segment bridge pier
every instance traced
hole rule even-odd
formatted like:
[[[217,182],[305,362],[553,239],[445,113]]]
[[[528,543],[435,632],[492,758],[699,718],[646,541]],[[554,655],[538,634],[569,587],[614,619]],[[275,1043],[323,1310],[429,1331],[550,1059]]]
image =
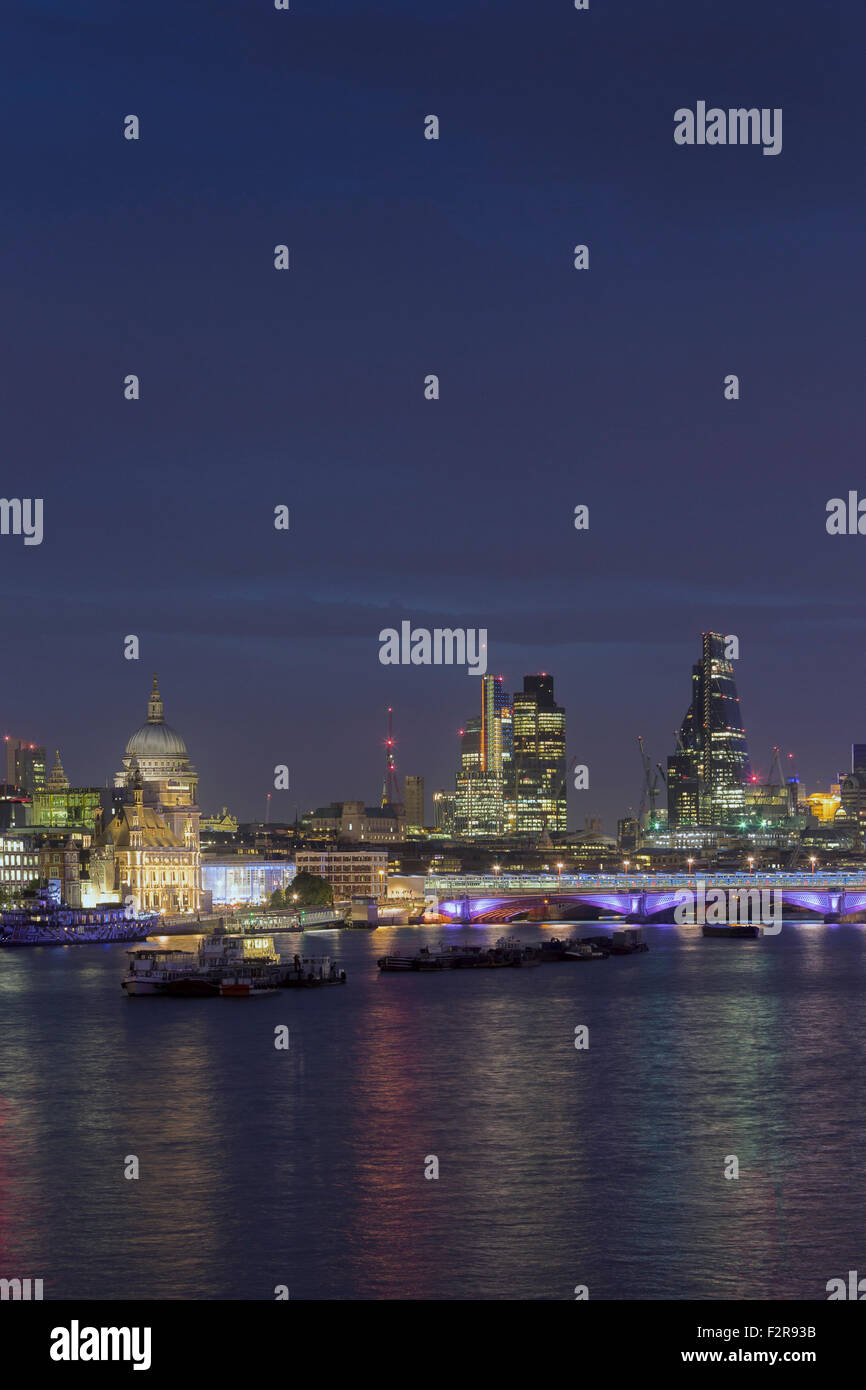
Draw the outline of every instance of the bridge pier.
[[[630,893],[630,909],[625,919],[628,924],[645,924],[649,919],[649,915],[647,911],[647,894],[644,892],[638,894]]]
[[[823,919],[825,924],[831,924],[838,923],[844,915],[845,907],[845,894],[831,892],[827,894],[829,910],[825,911]]]

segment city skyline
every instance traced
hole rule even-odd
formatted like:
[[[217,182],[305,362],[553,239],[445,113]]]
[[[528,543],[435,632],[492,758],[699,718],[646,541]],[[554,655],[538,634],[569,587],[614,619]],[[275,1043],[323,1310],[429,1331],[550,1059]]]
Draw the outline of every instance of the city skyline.
[[[205,814],[215,814],[223,804],[242,822],[260,822],[268,815],[267,800],[270,792],[270,819],[274,824],[294,821],[296,809],[300,815],[339,799],[357,799],[373,807],[381,800],[382,770],[387,745],[386,726],[390,706],[382,712],[383,721],[378,742],[369,755],[371,770],[372,785],[361,789],[346,785],[345,777],[330,787],[315,789],[301,801],[293,784],[283,793],[273,789],[273,768],[267,769],[262,788],[260,807],[242,801],[232,790],[234,784],[221,773],[219,784],[224,790],[210,795],[207,771],[201,773],[205,789],[202,809]],[[603,778],[600,791],[598,771],[591,756],[581,757],[582,749],[574,750],[575,736],[570,732],[574,719],[566,699],[564,705],[568,727],[565,755],[568,768],[575,762],[588,764],[590,771],[590,786],[586,792],[575,791],[571,775],[566,776],[569,831],[580,831],[586,817],[602,818],[605,834],[615,834],[617,821],[629,813],[637,814],[644,793],[636,736],[625,735],[623,741],[634,770],[633,787],[608,785]],[[467,721],[456,731],[454,761],[441,780],[429,773],[422,748],[411,765],[401,754],[406,741],[401,738],[399,723],[394,728],[396,771],[402,785],[407,777],[422,777],[425,789],[426,825],[434,825],[433,795],[441,790],[450,795],[455,794],[455,771],[461,767],[460,745],[465,743],[466,731],[474,722],[477,726],[476,739],[483,743],[482,712],[490,703],[479,698],[482,690],[505,685],[505,678],[496,673],[464,684],[465,677],[457,676],[458,689],[474,694],[479,703],[479,715]],[[54,746],[62,753],[68,781],[72,787],[107,788],[113,784],[114,774],[79,776],[76,762],[63,749],[69,744],[75,747],[75,740],[46,739],[44,743],[30,743],[18,735],[5,734],[6,741],[20,741],[26,756]],[[827,791],[840,774],[852,771],[851,747],[860,741],[855,727],[840,748],[835,767],[811,777],[797,758],[786,770],[795,771],[805,789],[811,792]],[[762,781],[771,774],[774,754],[779,745],[768,747],[766,756],[761,758],[760,747],[747,726],[745,733],[749,749],[759,748],[757,759],[752,753],[753,774],[751,780]],[[193,730],[190,741],[198,747],[195,712],[176,716],[175,722]],[[674,759],[660,739],[652,750],[654,762],[667,759],[669,777]],[[333,752],[338,763],[344,762],[343,750],[335,740]],[[526,673],[523,682],[538,680],[544,672]],[[694,685],[700,665],[691,661],[689,665]],[[680,738],[689,725],[688,710],[680,734],[674,728],[674,738]],[[207,758],[203,759],[196,753],[196,765],[207,769]],[[715,635],[705,632],[703,636],[706,658],[706,642]],[[46,761],[45,774],[50,777],[50,756]],[[667,805],[666,789],[662,787],[660,795]],[[281,804],[288,808],[287,814],[279,814]],[[130,663],[137,672],[142,663]],[[501,762],[501,747],[494,756]],[[418,740],[412,740],[412,747],[420,747]],[[244,814],[244,804],[249,805],[249,814]],[[555,672],[549,679],[558,679]]]
[[[662,760],[682,713],[682,677],[701,629],[739,634],[753,756],[760,770],[774,744],[793,751],[810,786],[843,761],[836,730],[854,732],[866,670],[860,594],[865,538],[826,533],[826,501],[857,487],[863,467],[860,204],[847,118],[860,87],[858,20],[836,16],[832,59],[815,85],[815,6],[794,0],[781,26],[736,18],[723,7],[671,0],[664,19],[634,0],[581,16],[563,2],[533,4],[532,45],[525,44],[526,0],[502,0],[493,22],[469,3],[445,0],[430,17],[401,3],[279,16],[283,29],[241,6],[132,14],[89,0],[76,21],[57,0],[43,0],[38,13],[12,15],[7,93],[19,117],[6,165],[10,278],[3,346],[5,492],[44,497],[43,544],[0,537],[0,623],[20,676],[4,693],[0,726],[60,747],[73,781],[103,780],[142,683],[122,639],[139,635],[142,670],[163,672],[172,709],[193,740],[208,807],[232,802],[244,817],[263,816],[271,767],[289,765],[291,808],[349,794],[377,798],[384,710],[394,705],[401,768],[449,787],[469,677],[455,670],[381,667],[376,634],[402,622],[488,628],[491,672],[554,671],[570,723],[569,754],[597,767],[590,800],[608,825],[641,795],[635,734]],[[784,153],[677,147],[672,114],[715,92],[719,103],[785,109]],[[598,87],[598,70],[611,70],[634,104]],[[423,116],[439,105],[441,140],[423,140]],[[141,115],[141,140],[123,140],[125,112]],[[273,270],[273,245],[288,242],[290,273]],[[590,245],[590,271],[574,271],[575,243]],[[227,54],[244,52],[225,103]],[[141,399],[123,399],[126,373],[140,375]],[[723,379],[739,373],[740,400],[724,400]],[[290,530],[273,530],[273,507],[290,508]],[[440,400],[424,400],[427,373],[440,375]],[[574,531],[575,505],[589,506],[589,530]]]

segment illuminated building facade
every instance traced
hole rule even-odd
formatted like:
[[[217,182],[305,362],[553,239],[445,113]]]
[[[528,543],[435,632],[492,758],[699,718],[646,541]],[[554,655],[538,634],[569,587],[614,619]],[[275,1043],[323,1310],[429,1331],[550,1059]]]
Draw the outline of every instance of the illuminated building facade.
[[[255,905],[268,903],[272,892],[289,888],[296,873],[296,865],[287,861],[270,861],[241,855],[202,860],[202,886],[205,897],[209,894],[214,906],[237,904]]]
[[[504,821],[503,792],[503,780],[501,775],[478,772],[458,773],[456,781],[456,834],[469,837],[501,835]]]
[[[173,913],[198,911],[202,904],[198,794],[198,776],[190,761],[183,738],[165,722],[162,698],[154,675],[146,722],[131,736],[114,785],[122,791],[112,819],[95,841],[100,846],[114,848],[117,878],[123,895],[130,894],[137,908]]]
[[[751,773],[747,743],[731,661],[725,656],[726,638],[711,632],[702,634],[702,658],[692,669],[692,699],[681,726],[677,752],[668,759],[668,809],[670,825],[733,825],[743,818],[746,800],[746,789]]]
[[[485,675],[481,682],[482,709],[479,748],[479,766],[481,771],[494,774],[503,775],[511,760],[512,752],[511,698],[504,690],[502,676]]]
[[[531,835],[543,832],[564,832],[567,828],[566,745],[565,710],[555,702],[553,675],[542,673],[524,677],[524,691],[515,693],[512,700],[513,722],[513,756],[515,799],[515,828],[517,833]]]
[[[457,834],[469,837],[502,835],[512,829],[514,819],[512,785],[513,728],[511,698],[504,690],[502,676],[485,675],[481,681],[481,715],[470,720],[461,732],[461,766],[456,782],[454,827]]]
[[[828,793],[813,793],[806,797],[806,806],[810,814],[822,823],[833,823],[841,803],[840,793],[832,791]]]
[[[297,873],[310,873],[325,879],[332,886],[334,901],[342,901],[355,896],[385,896],[388,856],[385,850],[343,850],[336,849],[324,851],[298,851],[296,855]]]
[[[454,794],[447,793],[443,788],[433,794],[434,822],[434,829],[444,834],[451,834],[455,832],[456,814],[456,798]]]
[[[6,768],[5,782],[11,786],[17,786],[30,793],[39,788],[44,787],[46,779],[46,757],[45,748],[10,736],[5,736],[4,741]]]
[[[482,771],[481,753],[482,723],[481,717],[472,717],[460,731],[461,745],[461,770],[465,775]]]
[[[87,788],[72,788],[65,776],[58,749],[54,764],[46,779],[44,787],[33,791],[30,815],[30,823],[35,826],[50,827],[84,826],[94,830],[101,806],[101,789],[93,787]]]
[[[24,889],[36,884],[39,878],[39,857],[38,850],[32,840],[13,833],[14,834],[0,834],[0,901],[5,909],[19,905]]]
[[[552,675],[525,676],[523,692],[512,696],[504,691],[502,676],[484,676],[481,683],[481,717],[470,720],[461,732],[461,767],[456,780],[455,831],[460,836],[538,835],[567,829],[565,737],[565,712],[554,700]]]

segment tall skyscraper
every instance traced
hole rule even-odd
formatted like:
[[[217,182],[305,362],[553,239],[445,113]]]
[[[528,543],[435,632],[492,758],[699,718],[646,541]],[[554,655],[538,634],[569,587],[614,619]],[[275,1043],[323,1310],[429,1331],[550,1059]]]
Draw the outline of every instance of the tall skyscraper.
[[[668,758],[668,804],[670,825],[728,825],[739,820],[745,806],[745,790],[751,771],[747,744],[731,660],[725,657],[726,638],[711,632],[702,634],[702,658],[692,669],[692,700],[681,725],[677,752]]]
[[[456,832],[469,837],[484,836],[501,836],[503,828],[503,784],[501,775],[480,772],[460,773],[456,780]]]
[[[481,771],[481,728],[482,722],[479,717],[474,717],[467,722],[464,728],[460,730],[461,746],[461,770],[464,774]]]
[[[523,835],[567,830],[566,754],[565,739],[565,709],[555,703],[553,675],[542,674],[524,676],[524,691],[514,693],[512,704],[513,720],[513,761],[515,830]]]
[[[482,704],[480,758],[481,771],[502,775],[504,754],[504,738],[503,713],[510,708],[509,698],[503,687],[502,676],[485,675],[482,679]]]
[[[31,793],[46,786],[46,751],[44,747],[15,741],[18,745],[14,755],[15,761],[15,774],[14,779],[17,785]]]
[[[423,776],[406,775],[404,779],[404,798],[407,829],[414,828],[420,829],[424,827],[425,823],[424,815],[425,811],[424,780]]]
[[[508,699],[502,689],[502,677],[484,676],[481,683],[481,715],[470,720],[461,732],[461,767],[456,780],[456,805],[455,816],[457,833],[471,837],[501,835],[503,828],[503,745],[502,710]]]
[[[456,815],[456,796],[452,793],[447,793],[443,788],[433,794],[434,816],[434,829],[449,834],[454,832]]]

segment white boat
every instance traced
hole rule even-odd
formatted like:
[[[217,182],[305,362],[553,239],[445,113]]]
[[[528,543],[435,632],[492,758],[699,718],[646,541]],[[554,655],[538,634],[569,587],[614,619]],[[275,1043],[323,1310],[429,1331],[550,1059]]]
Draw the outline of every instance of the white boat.
[[[128,971],[122,982],[122,987],[129,996],[160,994],[164,992],[167,984],[174,980],[194,972],[196,968],[196,957],[193,953],[174,949],[151,948],[127,953],[130,959]]]

